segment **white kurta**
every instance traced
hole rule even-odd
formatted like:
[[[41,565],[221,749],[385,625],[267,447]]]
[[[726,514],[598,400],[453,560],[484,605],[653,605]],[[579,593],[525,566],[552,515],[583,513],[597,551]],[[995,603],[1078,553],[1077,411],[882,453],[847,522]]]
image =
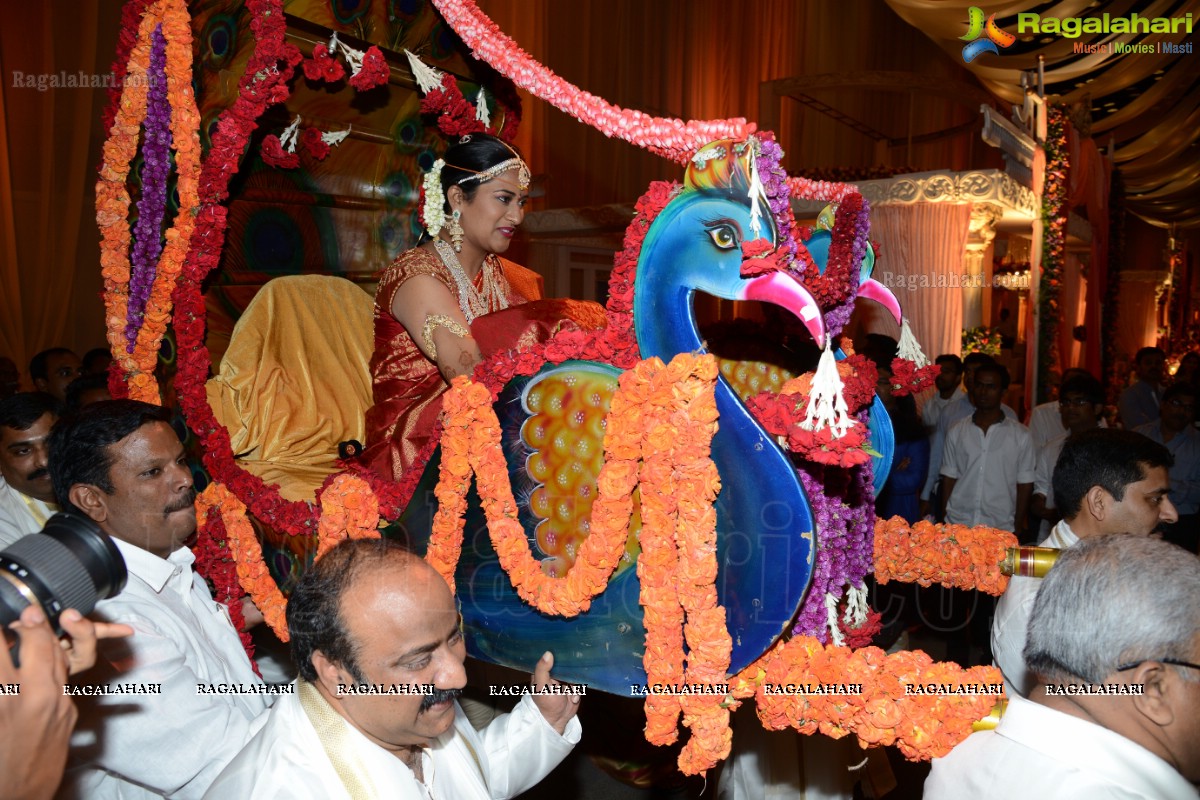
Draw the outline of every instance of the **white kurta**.
[[[1055,500],[1053,490],[1053,479],[1054,469],[1069,434],[1064,434],[1049,441],[1038,451],[1033,493],[1043,495],[1048,509],[1055,509]],[[1052,524],[1047,520],[1041,520],[1037,539],[1041,541],[1050,535]]]
[[[1004,678],[1007,697],[1011,698],[1016,695],[1027,696],[1036,678],[1028,672],[1023,656],[1028,627],[1034,604],[1041,582],[1040,578],[1013,576],[997,604],[991,630],[991,644],[995,666],[1000,668]],[[1080,541],[1064,519],[1056,524],[1047,538],[1040,545],[1063,550]]]
[[[422,768],[426,783],[418,782],[408,766],[343,720],[348,742],[379,797],[401,800],[500,800],[514,796],[534,786],[561,762],[579,740],[582,727],[577,719],[570,720],[564,735],[559,735],[544,719],[528,695],[508,714],[499,716],[483,730],[476,732],[456,702],[454,727],[424,751]],[[301,705],[299,694],[281,696],[269,715],[265,726],[215,781],[205,797],[217,800],[240,798],[295,800],[348,800],[350,796],[326,754],[315,729]]]
[[[41,531],[46,521],[55,513],[56,509],[37,499],[27,497],[10,486],[0,477],[0,549],[6,548],[22,537]]]
[[[59,796],[93,800],[161,797],[200,798],[214,779],[261,727],[272,698],[264,694],[201,694],[197,684],[235,684],[255,689],[261,687],[224,607],[214,601],[203,579],[192,571],[194,557],[187,548],[180,548],[166,560],[114,538],[128,566],[129,582],[120,596],[97,604],[96,617],[130,625],[136,631],[131,638],[103,641],[98,667],[77,677],[78,685],[161,685],[161,693],[76,698],[81,713],[72,742],[70,763]]]
[[[1170,764],[1129,739],[1095,724],[1020,698],[1012,698],[996,730],[973,733],[944,758],[935,759],[925,786],[924,800],[1118,800],[1197,800],[1197,790]]]
[[[1040,450],[1053,439],[1066,434],[1067,430],[1062,423],[1059,401],[1055,400],[1037,405],[1030,415],[1027,425],[1033,439],[1035,449]]]

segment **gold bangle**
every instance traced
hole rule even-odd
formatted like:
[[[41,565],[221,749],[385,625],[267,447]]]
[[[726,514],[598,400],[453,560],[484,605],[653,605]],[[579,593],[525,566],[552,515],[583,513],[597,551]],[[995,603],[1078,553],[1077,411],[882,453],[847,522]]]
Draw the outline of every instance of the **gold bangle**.
[[[438,328],[444,328],[456,336],[463,338],[471,338],[470,331],[454,319],[442,314],[432,314],[427,316],[422,332],[422,340],[425,345],[431,359],[437,361],[437,350],[433,338],[434,331]]]

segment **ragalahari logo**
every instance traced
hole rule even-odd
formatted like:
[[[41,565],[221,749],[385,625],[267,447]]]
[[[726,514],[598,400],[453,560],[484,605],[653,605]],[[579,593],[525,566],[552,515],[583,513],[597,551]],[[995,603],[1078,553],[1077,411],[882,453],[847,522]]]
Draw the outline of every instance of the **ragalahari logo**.
[[[959,39],[967,42],[962,53],[964,62],[969,63],[984,53],[1000,54],[997,46],[1007,48],[1015,42],[1017,37],[996,26],[994,14],[986,18],[981,8],[971,6],[969,10],[968,32]]]

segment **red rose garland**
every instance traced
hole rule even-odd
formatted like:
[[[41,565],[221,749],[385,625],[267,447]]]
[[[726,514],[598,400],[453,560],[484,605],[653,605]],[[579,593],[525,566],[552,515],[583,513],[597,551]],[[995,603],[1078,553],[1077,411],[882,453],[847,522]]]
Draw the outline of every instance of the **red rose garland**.
[[[304,61],[302,67],[305,77],[310,80],[328,82],[332,83],[341,80],[345,75],[345,70],[341,62],[331,55],[326,44],[321,43],[314,46],[311,58]]]
[[[918,369],[910,359],[896,357],[891,361],[892,379],[891,378],[893,396],[902,396],[918,393],[934,385],[935,378],[939,373],[940,367],[934,363]]]
[[[229,486],[239,498],[247,498],[254,515],[276,529],[293,534],[311,532],[316,522],[309,504],[284,502],[277,490],[239,467],[234,461],[228,431],[217,420],[207,402],[205,384],[211,363],[204,342],[206,308],[200,286],[206,276],[219,265],[225,231],[227,210],[222,204],[228,196],[228,183],[236,171],[259,118],[269,105],[284,101],[289,95],[287,84],[302,57],[298,50],[284,40],[286,26],[280,0],[249,0],[247,9],[256,46],[240,82],[240,92],[233,105],[220,114],[210,149],[202,165],[200,185],[201,204],[184,269],[175,291],[176,312],[174,321],[178,344],[177,387],[180,404],[202,447],[205,465],[214,479]]]

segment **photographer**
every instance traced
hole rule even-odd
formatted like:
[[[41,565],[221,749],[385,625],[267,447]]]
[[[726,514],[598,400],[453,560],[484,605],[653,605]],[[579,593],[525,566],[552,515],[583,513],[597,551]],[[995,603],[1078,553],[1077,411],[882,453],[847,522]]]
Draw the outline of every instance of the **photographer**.
[[[62,690],[68,675],[84,671],[96,663],[97,638],[110,638],[129,635],[133,630],[127,626],[92,622],[73,610],[63,611],[59,621],[68,636],[60,644],[40,608],[30,606],[24,609],[19,620],[9,628],[20,645],[20,667],[14,667],[8,646],[0,650],[0,685],[6,688],[0,699],[0,774],[5,776],[5,796],[17,800],[51,797],[60,782],[67,755],[69,738],[78,714],[73,702]]]

